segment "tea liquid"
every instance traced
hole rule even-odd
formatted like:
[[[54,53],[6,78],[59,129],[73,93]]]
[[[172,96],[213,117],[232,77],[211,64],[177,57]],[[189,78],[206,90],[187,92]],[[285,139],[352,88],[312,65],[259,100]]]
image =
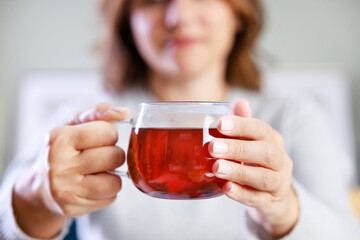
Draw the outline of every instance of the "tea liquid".
[[[128,161],[129,173],[137,188],[145,193],[157,198],[180,199],[203,198],[214,197],[223,194],[222,187],[224,180],[216,178],[212,172],[212,165],[216,159],[210,156],[208,152],[208,142],[204,142],[204,136],[209,141],[209,137],[221,138],[225,137],[214,128],[203,134],[204,129],[145,128],[141,128],[137,130],[132,129],[128,153]]]

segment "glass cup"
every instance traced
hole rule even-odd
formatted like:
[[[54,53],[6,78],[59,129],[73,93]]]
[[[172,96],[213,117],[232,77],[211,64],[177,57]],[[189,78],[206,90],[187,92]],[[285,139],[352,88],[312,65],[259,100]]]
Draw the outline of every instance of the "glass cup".
[[[217,122],[220,117],[226,115],[233,115],[233,110],[230,103],[214,102],[154,102],[139,104],[139,110],[136,118],[131,120],[132,128],[127,157],[128,173],[114,171],[120,176],[129,176],[139,190],[153,197],[169,199],[199,199],[215,197],[223,194],[222,187],[224,180],[215,177],[212,171],[212,165],[216,159],[210,156],[208,149],[209,142],[215,138],[227,138],[217,131]]]

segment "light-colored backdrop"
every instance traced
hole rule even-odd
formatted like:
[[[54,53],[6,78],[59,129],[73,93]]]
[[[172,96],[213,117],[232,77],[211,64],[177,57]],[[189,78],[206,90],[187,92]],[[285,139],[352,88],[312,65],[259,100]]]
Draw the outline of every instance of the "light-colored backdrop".
[[[0,123],[0,176],[7,163],[12,157],[13,130],[16,86],[22,75],[35,70],[96,70],[98,63],[94,49],[100,30],[100,23],[98,13],[99,0],[34,0],[30,1],[10,0],[0,0],[0,110],[1,114]],[[360,157],[360,13],[360,0],[321,0],[317,1],[307,0],[300,1],[288,0],[264,0],[267,13],[267,23],[261,43],[260,57],[265,60],[267,67],[284,68],[338,69],[346,72],[351,80],[354,106],[354,121],[356,125],[357,152]]]

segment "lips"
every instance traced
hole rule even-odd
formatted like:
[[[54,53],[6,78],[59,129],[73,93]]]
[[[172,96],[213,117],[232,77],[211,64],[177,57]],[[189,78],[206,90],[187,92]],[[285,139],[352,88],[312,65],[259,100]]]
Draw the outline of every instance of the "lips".
[[[186,47],[190,47],[195,45],[199,43],[200,43],[200,39],[195,37],[174,37],[176,38],[171,38],[166,41],[166,46],[171,47],[179,48]]]

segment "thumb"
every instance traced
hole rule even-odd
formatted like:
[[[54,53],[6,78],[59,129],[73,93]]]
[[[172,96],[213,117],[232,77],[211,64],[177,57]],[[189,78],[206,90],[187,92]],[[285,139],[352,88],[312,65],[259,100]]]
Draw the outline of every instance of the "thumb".
[[[236,116],[238,116],[246,118],[251,118],[252,116],[251,110],[249,106],[249,104],[247,100],[242,98],[238,98],[240,99],[236,100],[233,106],[233,109]]]
[[[75,125],[93,121],[106,121],[111,122],[116,121],[120,121],[124,120],[130,116],[130,111],[128,108],[122,107],[116,107],[109,103],[103,102],[96,105],[89,109],[82,112],[80,112],[73,117],[67,124],[70,125]]]

